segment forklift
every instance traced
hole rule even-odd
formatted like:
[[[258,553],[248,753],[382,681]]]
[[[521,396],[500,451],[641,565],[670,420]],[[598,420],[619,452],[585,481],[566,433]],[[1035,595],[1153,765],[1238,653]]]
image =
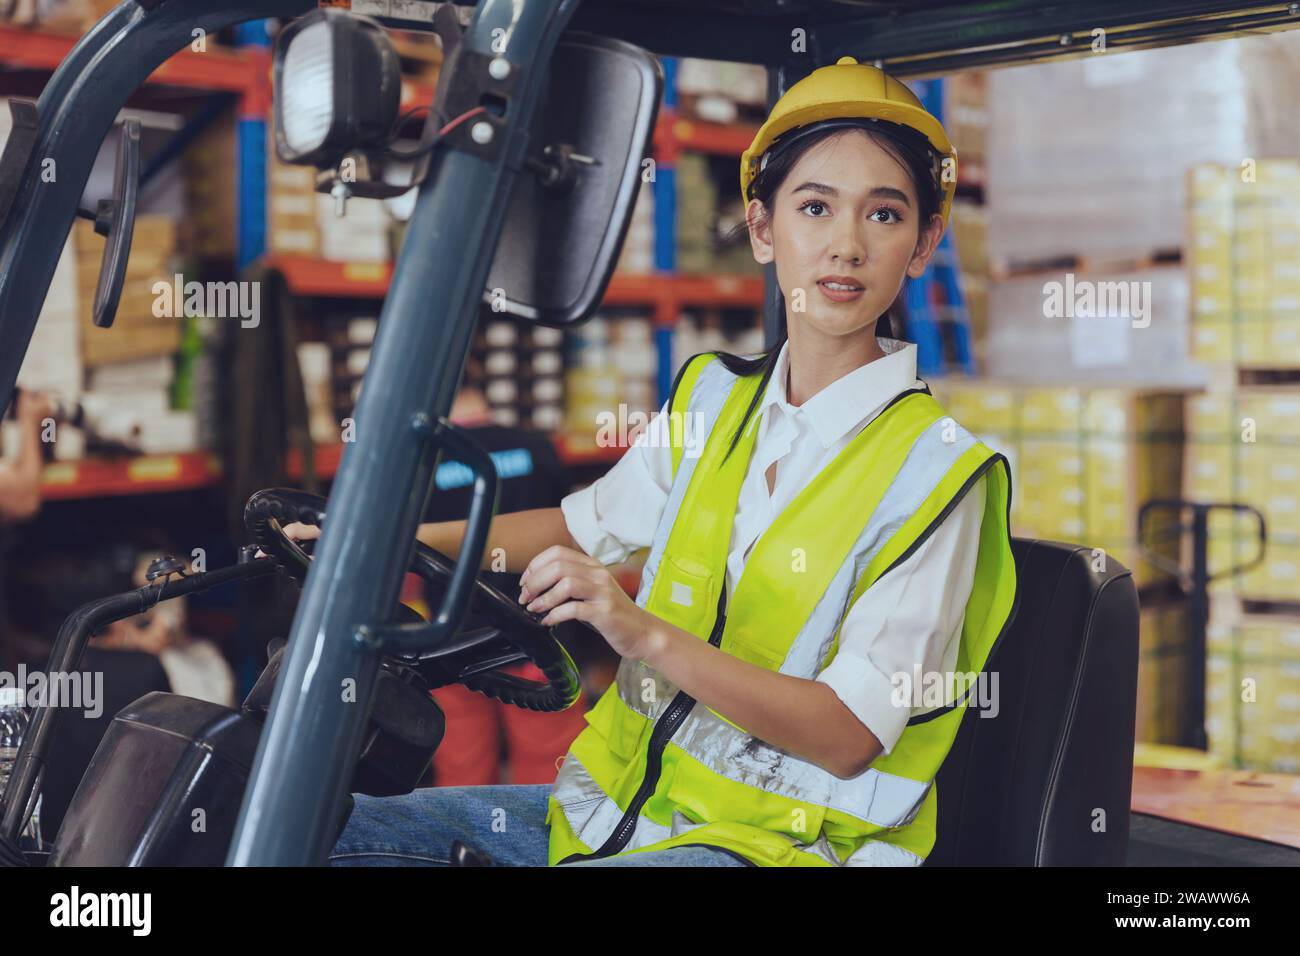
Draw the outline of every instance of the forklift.
[[[292,489],[268,489],[251,496],[244,511],[249,541],[235,566],[188,575],[182,562],[156,561],[144,588],[92,602],[69,616],[58,636],[49,668],[74,668],[92,631],[165,599],[268,575],[286,575],[302,587],[291,630],[239,710],[154,692],[119,713],[106,733],[48,854],[26,854],[15,844],[37,796],[45,757],[57,742],[58,714],[38,708],[4,797],[0,859],[13,865],[321,865],[346,821],[352,793],[395,794],[412,790],[442,737],[442,719],[427,690],[453,681],[519,706],[555,711],[578,699],[578,675],[559,628],[549,628],[477,575],[498,496],[492,459],[447,417],[484,302],[524,320],[562,329],[591,317],[608,286],[643,178],[664,80],[658,55],[728,59],[766,66],[770,104],[803,75],[846,54],[902,77],[1088,55],[1095,29],[1106,30],[1108,50],[1135,49],[1300,25],[1297,5],[1211,0],[1096,0],[1092,2],[905,0],[482,0],[475,4],[358,0],[124,0],[77,43],[35,102],[12,101],[13,131],[0,159],[0,393],[11,393],[68,232],[77,214],[92,218],[106,242],[93,320],[111,327],[129,254],[140,163],[138,131],[123,130],[113,194],[92,211],[77,208],[94,158],[130,94],[195,35],[266,17],[284,20],[272,60],[278,156],[317,169],[317,189],[339,202],[418,191],[356,408],[356,440],[346,447],[329,501]],[[1022,600],[989,666],[1001,672],[1001,720],[969,712],[940,774],[939,840],[925,865],[1123,865],[1130,863],[1138,604],[1131,573],[1113,560],[1098,570],[1086,543],[1013,541]],[[400,76],[388,28],[438,33],[445,62],[417,143],[399,145]],[[463,542],[454,559],[417,543],[414,536],[444,453],[471,469],[474,491]],[[434,584],[441,597],[426,621],[397,602],[408,569]],[[780,292],[768,267],[764,326],[772,341]],[[310,551],[283,533],[293,521],[321,525]],[[537,663],[545,678],[532,683],[498,671],[524,659]],[[1104,832],[1077,824],[1098,808],[1108,812]],[[384,171],[397,163],[411,171],[398,183]]]

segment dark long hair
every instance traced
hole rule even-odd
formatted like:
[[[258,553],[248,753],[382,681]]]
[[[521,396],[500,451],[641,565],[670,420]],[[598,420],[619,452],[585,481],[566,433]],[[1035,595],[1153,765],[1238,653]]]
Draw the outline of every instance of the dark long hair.
[[[758,199],[764,206],[764,218],[770,216],[773,197],[799,159],[815,145],[850,128],[861,128],[909,172],[918,198],[920,229],[929,223],[932,215],[940,213],[942,195],[938,177],[939,158],[923,135],[909,127],[887,121],[867,120],[847,121],[833,120],[795,129],[778,138],[769,152],[767,161],[751,183],[745,200]],[[776,342],[763,355],[747,358],[720,350],[712,350],[731,374],[744,377],[762,373],[760,383],[731,441],[724,459],[734,450],[767,386],[780,352],[789,335],[783,297],[778,304],[779,330]],[[905,319],[901,291],[888,310],[876,321],[876,336],[892,337],[904,328]],[[748,233],[747,223],[742,222],[731,231],[731,238]]]

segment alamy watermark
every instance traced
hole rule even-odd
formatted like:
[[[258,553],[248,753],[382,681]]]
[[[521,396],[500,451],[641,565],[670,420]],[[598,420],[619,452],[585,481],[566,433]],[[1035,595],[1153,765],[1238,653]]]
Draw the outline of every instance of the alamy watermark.
[[[201,282],[192,280],[186,283],[182,274],[175,274],[172,280],[159,280],[153,283],[151,290],[155,297],[152,310],[155,317],[162,318],[194,317],[239,318],[242,328],[256,328],[260,323],[260,282],[254,281]]]
[[[1151,281],[1108,281],[1076,280],[1073,273],[1067,273],[1064,282],[1046,282],[1043,287],[1043,315],[1047,318],[1093,318],[1098,317],[1129,318],[1133,328],[1147,328],[1151,322]]]
[[[20,688],[24,695],[24,706],[29,708],[42,707],[81,709],[86,717],[97,718],[103,713],[103,672],[67,672],[39,670],[28,672],[25,664],[19,664],[17,674],[0,670],[0,688]]]
[[[682,435],[684,457],[698,458],[702,452],[708,433],[702,412],[669,412],[663,428],[650,428],[650,423],[654,420],[650,414],[637,410],[629,411],[627,404],[620,403],[616,411],[601,411],[596,416],[596,442],[599,447],[627,447],[633,443],[653,447],[671,447],[673,433]],[[630,434],[640,428],[634,439]]]
[[[999,675],[997,671],[966,672],[954,671],[924,671],[917,663],[911,672],[897,671],[891,677],[891,705],[911,709],[919,708],[934,709],[965,699],[968,707],[978,710],[981,717],[995,718],[1001,709],[998,701]]]

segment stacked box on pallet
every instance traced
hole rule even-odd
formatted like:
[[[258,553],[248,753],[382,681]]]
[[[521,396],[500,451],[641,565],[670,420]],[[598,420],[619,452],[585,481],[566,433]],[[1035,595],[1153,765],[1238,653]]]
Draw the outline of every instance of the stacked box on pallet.
[[[168,217],[140,215],[136,217],[132,243],[116,317],[111,328],[101,328],[93,325],[93,304],[101,266],[104,239],[96,234],[92,222],[78,219],[73,231],[77,260],[77,280],[81,317],[81,350],[84,364],[89,367],[135,359],[174,354],[180,346],[183,328],[182,303],[161,301],[154,285],[162,281],[174,290],[176,238],[176,224]]]
[[[1211,749],[1241,768],[1292,773],[1300,769],[1300,588],[1300,272],[1296,266],[1300,255],[1300,163],[1261,158],[1242,163],[1197,166],[1188,175],[1189,266],[1192,278],[1192,353],[1212,370],[1207,390],[1189,400],[1188,496],[1194,500],[1249,505],[1264,517],[1268,539],[1259,563],[1258,525],[1252,516],[1224,510],[1211,516],[1208,562],[1211,574],[1246,568],[1213,581],[1207,668],[1207,723]]]
[[[641,183],[633,212],[616,267],[617,273],[630,274],[647,274],[654,271],[655,224],[654,219],[654,183]]]
[[[347,201],[343,216],[338,215],[336,200],[328,194],[315,194],[321,257],[328,260],[346,262],[386,262],[391,258],[392,246],[390,235],[394,220],[382,201],[376,199],[354,198]]]
[[[79,398],[83,388],[83,366],[80,353],[81,319],[75,248],[70,236],[60,256],[50,287],[30,340],[16,383],[19,388],[45,392],[56,401],[69,407]],[[53,450],[55,459],[81,458],[83,450],[80,431],[69,425],[59,425]],[[21,442],[20,426],[15,419],[0,421],[0,458],[11,458],[16,455]]]
[[[304,391],[310,437],[314,443],[326,446],[336,444],[341,440],[340,420],[336,416],[332,398],[330,346],[327,342],[307,341],[298,343],[296,350]]]
[[[987,256],[987,240],[988,210],[984,205],[959,196],[953,207],[950,226],[960,266],[961,289],[967,309],[972,349],[977,369],[988,368],[989,310],[989,264]]]
[[[714,272],[714,224],[718,202],[718,190],[710,175],[708,157],[701,153],[683,153],[677,158],[676,167],[677,204],[676,209],[676,263],[678,272],[696,274]]]
[[[570,448],[590,450],[621,445],[625,439],[631,440],[637,422],[646,421],[659,408],[655,386],[656,364],[651,317],[637,310],[605,309],[586,325],[571,332],[567,342],[567,367],[564,374],[565,388],[564,432]]]
[[[478,331],[471,349],[471,362],[464,382],[481,390],[487,402],[492,420],[497,424],[550,431],[561,429],[564,418],[565,380],[563,350],[564,334],[561,330],[535,325],[503,314],[489,313]]]
[[[1137,520],[1140,505],[1151,498],[1170,496],[1181,486],[1182,452],[1182,400],[1180,394],[1114,389],[1046,388],[954,378],[932,379],[931,389],[955,420],[1007,457],[1012,469],[1012,530],[1015,535],[1065,541],[1098,549],[1098,559],[1110,555],[1132,570],[1139,588],[1169,579],[1166,573],[1142,557],[1139,547]],[[1169,562],[1177,559],[1177,544],[1165,533],[1167,519],[1152,520],[1145,543]]]
[[[341,423],[352,416],[357,403],[378,325],[378,317],[371,315],[354,315],[350,316],[330,317],[327,321],[326,343],[329,351],[329,366],[328,375],[331,407],[334,423]]]
[[[1244,157],[1300,154],[1300,114],[1279,90],[1294,89],[1300,79],[1300,33],[1280,33],[1135,52],[1098,52],[1079,59],[1000,70],[989,74],[989,100],[997,105],[991,116],[987,199],[993,212],[989,238],[993,258],[1011,262],[1069,256],[1109,259],[1182,246],[1182,173],[1191,165],[1209,160],[1238,165]]]
[[[83,387],[83,368],[81,356],[81,316],[75,244],[70,236],[64,246],[17,378],[18,387],[47,392],[54,398],[67,402],[75,401]]]
[[[677,65],[676,88],[679,100],[678,110],[681,115],[708,122],[728,124],[744,121],[760,122],[766,111],[767,79],[765,71],[761,65],[681,57]]]
[[[1228,371],[1219,373],[1208,391],[1189,400],[1188,461],[1188,496],[1196,501],[1245,504],[1256,508],[1266,519],[1267,539],[1263,563],[1240,575],[1223,578],[1211,584],[1213,590],[1261,601],[1300,603],[1300,386],[1237,386]],[[1248,516],[1224,513],[1211,516],[1209,561],[1212,572],[1246,564],[1258,553],[1256,520]]]
[[[987,98],[988,74],[975,72],[953,74],[944,79],[944,120],[946,129],[959,157],[959,184],[972,187],[958,194],[953,206],[949,228],[959,261],[961,287],[967,310],[971,346],[976,368],[986,368],[989,309],[988,296],[989,263],[987,246],[988,210],[982,200],[982,186],[987,166],[989,111]]]
[[[232,111],[217,118],[202,130],[184,154],[183,163],[188,212],[181,226],[186,231],[185,246],[201,259],[228,259],[234,256],[237,243],[238,174],[237,125]]]
[[[1247,504],[1259,510],[1267,521],[1268,541],[1263,563],[1238,576],[1222,578],[1211,587],[1260,602],[1300,602],[1300,267],[1300,162],[1260,159],[1241,165],[1200,165],[1187,175],[1190,262],[1193,302],[1192,353],[1212,370],[1207,390],[1189,401],[1188,475],[1190,496],[1198,500]],[[1245,515],[1216,515],[1210,542],[1211,571],[1246,564],[1257,553],[1255,522]]]
[[[1185,692],[1191,663],[1187,628],[1188,622],[1186,601],[1177,595],[1142,601],[1139,626],[1139,657],[1136,732],[1136,740],[1156,744],[1183,745],[1189,720],[1189,701]]]
[[[193,410],[172,409],[170,395],[175,375],[175,367],[172,355],[161,355],[99,366],[88,371],[87,388],[81,399],[88,416],[93,418],[98,429],[110,434],[129,429],[131,449],[148,455],[194,451],[198,446],[197,416]]]
[[[1192,283],[1193,319],[1192,354],[1197,360],[1216,365],[1269,369],[1300,368],[1300,162],[1288,159],[1261,159],[1239,166],[1208,164],[1195,166],[1188,174],[1189,269]]]
[[[1207,689],[1207,729],[1210,751],[1224,756],[1234,767],[1265,772],[1300,773],[1300,614],[1246,614],[1230,599],[1215,598],[1208,632]]]
[[[1056,383],[1149,387],[1154,384],[1172,387],[1199,384],[1204,376],[1188,359],[1188,280],[1181,267],[1159,267],[1128,271],[1057,271],[993,281],[989,295],[990,325],[986,367],[990,377],[1032,383]]]
[[[313,167],[288,164],[280,160],[275,150],[275,133],[271,122],[268,126],[267,187],[267,253],[273,255],[296,255],[314,257],[320,256],[322,243],[319,210],[320,195],[315,188],[317,171]]]

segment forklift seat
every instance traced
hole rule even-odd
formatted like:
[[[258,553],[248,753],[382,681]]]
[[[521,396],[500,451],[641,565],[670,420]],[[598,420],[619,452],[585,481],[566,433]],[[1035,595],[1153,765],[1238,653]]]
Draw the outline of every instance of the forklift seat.
[[[1015,618],[991,656],[986,670],[997,675],[997,716],[985,717],[970,707],[937,778],[937,838],[926,866],[1125,866],[1128,837],[1135,733],[1138,650],[1138,599],[1131,572],[1109,555],[1084,546],[1016,538],[1012,543],[1018,578],[1019,607]]]

